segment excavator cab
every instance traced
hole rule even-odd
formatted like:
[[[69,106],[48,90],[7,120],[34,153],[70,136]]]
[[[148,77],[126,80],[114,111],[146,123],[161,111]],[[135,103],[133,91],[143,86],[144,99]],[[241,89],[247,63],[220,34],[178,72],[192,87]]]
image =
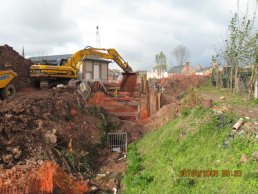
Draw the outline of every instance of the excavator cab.
[[[57,59],[57,66],[63,66],[67,63],[68,59]]]

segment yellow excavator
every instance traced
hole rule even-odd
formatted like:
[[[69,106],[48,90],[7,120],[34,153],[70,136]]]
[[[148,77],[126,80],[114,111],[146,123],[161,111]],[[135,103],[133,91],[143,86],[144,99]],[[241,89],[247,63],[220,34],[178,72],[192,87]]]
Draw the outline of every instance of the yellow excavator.
[[[0,70],[0,98],[3,99],[13,99],[11,98],[15,97],[16,91],[15,86],[11,83],[12,81],[17,75],[14,71],[10,70]]]
[[[77,78],[78,72],[83,61],[86,57],[92,57],[108,59],[112,60],[118,64],[124,71],[126,73],[133,73],[132,69],[129,65],[120,55],[116,50],[112,48],[108,49],[100,48],[86,47],[86,48],[78,51],[74,54],[67,60],[63,59],[56,65],[47,64],[47,62],[44,64],[35,64],[30,67],[30,77],[35,81],[40,83],[40,87],[43,88],[50,87],[57,84],[61,83],[65,84],[73,78]]]

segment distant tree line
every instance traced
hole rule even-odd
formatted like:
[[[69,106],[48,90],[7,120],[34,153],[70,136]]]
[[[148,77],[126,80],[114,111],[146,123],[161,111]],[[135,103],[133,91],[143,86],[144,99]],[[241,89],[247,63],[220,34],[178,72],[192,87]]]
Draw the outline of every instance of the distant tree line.
[[[189,60],[190,56],[190,52],[188,48],[182,44],[181,44],[177,46],[176,46],[171,54],[172,54],[172,56],[176,61],[176,63],[179,67],[180,65],[180,72],[182,72],[183,64]],[[162,72],[167,71],[167,58],[163,52],[161,50],[161,52],[155,55],[155,64],[154,69],[157,69],[159,76],[161,73]]]

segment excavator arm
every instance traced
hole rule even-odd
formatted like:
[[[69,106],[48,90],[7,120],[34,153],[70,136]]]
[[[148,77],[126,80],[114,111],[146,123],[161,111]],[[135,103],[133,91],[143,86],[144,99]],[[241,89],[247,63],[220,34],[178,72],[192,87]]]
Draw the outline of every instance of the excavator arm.
[[[77,70],[78,71],[82,63],[81,63],[84,59],[85,58],[91,56],[98,58],[110,59],[117,63],[126,73],[131,73],[133,72],[131,67],[128,64],[115,49],[108,49],[100,48],[86,47],[86,48],[77,52],[73,55],[71,57],[67,62],[65,65],[73,68]]]
[[[119,54],[116,50],[111,48],[109,49],[100,48],[86,47],[86,48],[78,51],[70,57],[68,61],[64,63],[60,63],[59,65],[39,64],[32,65],[30,68],[30,76],[35,85],[39,84],[41,88],[48,88],[61,83],[65,84],[69,82],[69,80],[76,78],[78,74],[80,68],[85,58],[90,57],[100,58],[113,60],[115,62],[122,68],[125,73],[129,74],[133,73],[132,69],[129,65]]]

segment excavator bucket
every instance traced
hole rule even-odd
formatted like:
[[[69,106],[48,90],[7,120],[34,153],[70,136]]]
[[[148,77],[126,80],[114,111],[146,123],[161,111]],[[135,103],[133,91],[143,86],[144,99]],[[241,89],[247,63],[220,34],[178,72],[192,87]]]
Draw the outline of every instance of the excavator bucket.
[[[123,73],[122,76],[123,74],[122,83],[121,81],[120,91],[129,92],[130,96],[133,96],[136,88],[137,78],[138,74],[136,73]]]

